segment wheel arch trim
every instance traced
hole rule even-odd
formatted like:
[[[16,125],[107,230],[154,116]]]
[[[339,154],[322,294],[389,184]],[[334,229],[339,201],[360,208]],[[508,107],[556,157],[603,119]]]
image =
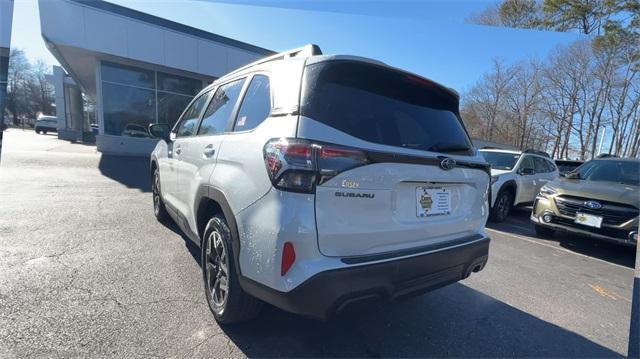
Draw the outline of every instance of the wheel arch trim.
[[[242,273],[239,265],[240,241],[237,223],[233,211],[230,206],[225,194],[221,190],[210,185],[201,185],[198,189],[194,203],[194,210],[196,227],[199,228],[202,223],[198,223],[199,211],[202,210],[202,204],[205,201],[211,200],[218,204],[224,216],[231,233],[231,239],[234,261],[234,266],[239,277],[242,277]],[[196,233],[199,240],[202,241],[204,233]],[[201,246],[201,242],[197,244]]]

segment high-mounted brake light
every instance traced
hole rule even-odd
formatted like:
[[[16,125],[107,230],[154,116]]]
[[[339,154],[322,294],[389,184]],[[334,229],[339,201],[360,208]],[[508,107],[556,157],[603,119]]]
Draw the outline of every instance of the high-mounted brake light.
[[[363,151],[337,145],[313,142],[307,140],[282,138],[270,140],[264,147],[264,158],[268,174],[274,186],[279,189],[297,192],[314,193],[316,185],[322,184],[331,178],[342,172],[369,163],[366,155]]]

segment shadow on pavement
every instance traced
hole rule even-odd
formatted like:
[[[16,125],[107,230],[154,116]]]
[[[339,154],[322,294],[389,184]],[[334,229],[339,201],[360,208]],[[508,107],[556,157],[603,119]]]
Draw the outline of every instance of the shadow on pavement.
[[[145,157],[115,156],[111,155],[102,155],[99,164],[99,169],[102,174],[114,180],[123,184],[129,188],[133,188],[138,189],[144,192],[151,192],[151,179],[149,165],[149,159]]]
[[[179,227],[173,220],[169,220],[161,224],[181,237],[185,241],[185,246],[193,258],[196,263],[201,267],[201,254],[200,247],[193,242]]]
[[[635,248],[633,247],[611,243],[587,237],[578,236],[573,234],[563,233],[557,233],[553,238],[546,238],[543,240],[556,241],[562,247],[569,250],[592,257],[597,258],[613,263],[630,268],[634,268],[635,264]]]
[[[487,227],[495,230],[527,236],[545,242],[591,257],[601,259],[616,264],[632,268],[635,266],[635,248],[569,233],[558,232],[553,236],[542,238],[536,235],[534,228],[529,219],[530,213],[530,208],[514,208],[505,222],[497,223],[489,221]]]
[[[425,295],[391,303],[358,303],[347,308],[328,322],[321,322],[289,313],[269,305],[265,305],[260,315],[250,322],[220,327],[247,357],[442,357],[446,356],[471,357],[521,357],[525,356],[560,357],[621,357],[621,355],[568,330],[538,318],[466,286],[460,282]],[[189,239],[174,222],[170,221],[164,226],[182,237],[193,259],[200,265],[200,248]]]
[[[442,357],[446,356],[479,357],[513,356],[574,357],[620,357],[620,355],[579,335],[533,316],[459,283],[422,296],[386,305],[367,304],[351,307],[331,321],[324,323],[289,314],[270,306],[266,306],[260,316],[252,322],[222,328],[228,337],[249,357]]]

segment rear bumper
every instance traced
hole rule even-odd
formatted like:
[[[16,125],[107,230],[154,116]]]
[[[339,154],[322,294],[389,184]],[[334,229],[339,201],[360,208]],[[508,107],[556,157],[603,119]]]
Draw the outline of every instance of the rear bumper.
[[[48,127],[44,127],[36,126],[35,128],[34,126],[34,131],[42,131],[53,132],[57,132],[57,128]]]
[[[400,297],[427,292],[466,278],[473,272],[481,271],[487,262],[490,238],[485,237],[466,244],[406,258],[377,263],[356,265],[322,272],[310,278],[289,292],[280,292],[244,277],[240,278],[243,289],[250,294],[282,309],[294,313],[324,320],[350,303],[366,299],[380,298],[384,300],[392,300]]]

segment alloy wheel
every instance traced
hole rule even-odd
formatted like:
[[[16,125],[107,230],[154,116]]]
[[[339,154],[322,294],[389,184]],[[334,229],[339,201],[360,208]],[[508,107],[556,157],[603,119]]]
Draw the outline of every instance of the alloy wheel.
[[[210,296],[212,303],[218,308],[223,308],[226,302],[228,295],[229,281],[228,258],[226,249],[222,237],[219,232],[214,230],[207,239],[206,258],[206,278],[207,290]]]
[[[505,194],[500,197],[500,200],[498,204],[498,210],[501,216],[501,217],[505,217],[508,215],[509,207],[509,195]]]
[[[159,176],[156,174],[154,174],[154,177],[152,189],[153,195],[154,211],[156,215],[158,215],[160,210],[160,199],[161,201],[159,186],[160,186],[159,181]]]

